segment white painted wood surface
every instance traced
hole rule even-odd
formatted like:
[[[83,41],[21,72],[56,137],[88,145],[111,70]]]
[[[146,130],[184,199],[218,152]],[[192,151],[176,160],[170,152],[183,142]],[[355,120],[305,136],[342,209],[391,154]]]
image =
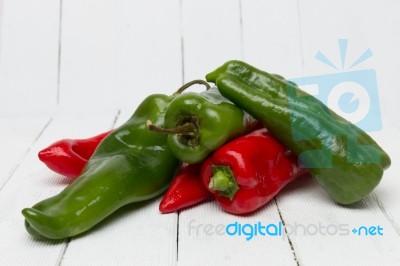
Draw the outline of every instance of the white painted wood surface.
[[[244,264],[255,265],[400,265],[400,195],[398,139],[400,128],[396,115],[400,110],[397,71],[400,67],[400,39],[398,32],[400,22],[398,1],[304,1],[220,0],[212,1],[178,0],[124,1],[88,0],[54,1],[0,0],[0,265],[240,265]],[[61,191],[71,181],[46,169],[37,158],[37,151],[58,139],[87,137],[122,124],[146,96],[153,93],[171,93],[184,82],[199,78],[229,59],[242,59],[263,69],[292,78],[304,76],[339,73],[314,59],[319,50],[340,67],[338,39],[348,39],[346,66],[369,48],[374,55],[353,70],[374,69],[376,73],[383,129],[371,134],[392,157],[392,165],[377,188],[367,199],[352,207],[342,207],[335,204],[311,177],[304,177],[287,186],[273,201],[252,215],[240,217],[224,213],[213,200],[174,214],[162,215],[157,211],[160,198],[142,204],[129,206],[119,211],[87,234],[63,241],[36,241],[25,232],[20,210]],[[247,242],[244,236],[220,235],[221,229],[234,222],[254,224],[260,222],[266,224],[283,222],[288,232],[297,225],[298,233],[288,237],[257,236]],[[302,224],[310,230],[319,225],[351,230],[363,226],[381,226],[384,236],[358,236],[350,232],[344,235],[300,234]]]

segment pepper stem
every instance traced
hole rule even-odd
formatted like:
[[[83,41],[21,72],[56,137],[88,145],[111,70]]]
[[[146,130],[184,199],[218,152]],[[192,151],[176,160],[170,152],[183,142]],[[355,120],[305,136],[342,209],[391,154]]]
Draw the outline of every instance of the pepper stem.
[[[218,191],[220,196],[228,197],[231,201],[233,199],[235,194],[239,189],[239,187],[229,166],[222,166],[214,165],[213,168],[213,175],[210,179],[209,185],[209,189],[213,190]]]
[[[180,94],[185,91],[185,90],[193,85],[198,84],[206,86],[206,90],[210,89],[211,87],[206,81],[198,79],[199,80],[194,80],[189,82],[185,84],[176,91],[172,96],[176,96]]]
[[[188,116],[182,116],[178,122],[177,127],[173,128],[163,128],[156,126],[149,120],[146,121],[146,124],[149,130],[152,131],[163,134],[177,134],[180,143],[187,145],[191,147],[195,147],[199,145],[200,137],[200,122],[198,117],[190,115]]]
[[[191,123],[187,123],[182,125],[175,128],[171,128],[171,129],[159,127],[153,124],[152,121],[148,120],[147,119],[146,124],[147,126],[150,131],[152,131],[163,134],[194,134],[196,130],[196,127]]]

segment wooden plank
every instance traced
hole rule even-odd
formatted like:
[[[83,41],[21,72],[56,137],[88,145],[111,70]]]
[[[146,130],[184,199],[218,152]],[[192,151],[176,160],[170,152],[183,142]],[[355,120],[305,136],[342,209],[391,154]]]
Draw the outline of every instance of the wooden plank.
[[[398,203],[400,200],[400,182],[398,176],[400,165],[397,163],[400,157],[399,151],[395,145],[397,137],[400,133],[400,124],[396,116],[400,111],[400,107],[397,100],[400,96],[400,90],[395,89],[392,85],[397,83],[397,70],[400,66],[400,52],[398,48],[400,45],[400,36],[397,34],[400,23],[400,18],[397,14],[400,7],[399,1],[386,1],[384,5],[378,1],[371,1],[366,3],[362,2],[363,7],[365,4],[365,12],[358,12],[356,18],[360,23],[368,39],[367,43],[373,54],[373,56],[359,66],[363,69],[368,62],[371,68],[375,70],[376,74],[380,104],[382,124],[382,130],[373,133],[373,136],[378,142],[389,154],[392,160],[392,166],[386,171],[381,183],[376,190],[378,204],[384,213],[392,223],[400,236],[400,207]],[[371,20],[371,16],[377,17]]]
[[[274,201],[272,201],[256,212],[246,216],[238,216],[226,213],[218,206],[216,202],[211,200],[201,205],[184,210],[179,213],[179,230],[178,265],[241,265],[245,264],[252,265],[263,265],[267,262],[272,265],[296,265],[296,260],[287,238],[278,235],[274,236],[267,235],[263,236],[259,234],[247,240],[248,236],[236,234],[231,236],[227,234],[226,230],[233,234],[235,230],[235,225],[228,227],[236,222],[242,226],[248,226],[260,223],[264,226],[272,224],[279,228],[279,224],[281,220]],[[275,228],[271,227],[270,232],[274,233]],[[245,231],[250,232],[248,227]]]
[[[116,124],[120,125],[127,120],[141,101],[151,93],[164,93],[171,94],[181,82],[180,34],[178,2],[153,1],[141,2],[123,1],[117,5],[102,1],[97,1],[95,6],[89,1],[70,2],[64,6],[64,20],[63,50],[62,77],[61,106],[67,106],[72,102],[83,107],[94,90],[102,91],[95,95],[94,108],[116,105],[123,110]],[[85,250],[85,257],[98,261],[130,265],[134,260],[142,265],[174,264],[176,260],[176,216],[161,216],[158,212],[158,199],[145,204],[129,206],[101,225],[101,230],[97,230],[80,238],[73,239],[66,250],[62,260],[62,265],[75,264],[81,260],[82,250]],[[75,38],[84,39],[84,45],[74,43]],[[93,21],[86,21],[88,14],[92,14]],[[76,5],[80,5],[78,17],[76,11]],[[79,100],[75,99],[77,92],[81,95]],[[129,245],[129,252],[121,252],[121,249],[125,250]],[[87,250],[86,246],[99,247]],[[154,10],[154,5],[160,7]],[[105,246],[108,251],[104,253]]]
[[[105,264],[132,265],[132,261],[141,265],[175,265],[176,261],[177,237],[177,215],[163,215],[159,213],[158,208],[161,197],[156,198],[142,203],[132,204],[121,209],[111,216],[90,232],[80,237],[73,238],[69,244],[62,259],[62,265],[75,265],[80,264],[83,255],[87,261],[96,261]],[[116,121],[116,125],[121,125],[130,117],[134,110],[123,110]]]
[[[92,262],[104,264],[131,265],[134,263],[140,265],[174,265],[176,261],[176,229],[177,215],[161,215],[158,210],[158,206],[160,198],[158,198],[142,203],[128,205],[115,213],[89,233],[77,238],[73,238],[69,244],[65,254],[62,260],[62,265],[79,265],[84,257],[85,262]]]
[[[2,91],[0,98],[0,112],[23,113],[47,110],[56,105],[58,68],[59,18],[59,1],[44,0],[40,0],[32,2],[20,0],[2,0],[2,6],[1,23],[2,28],[1,32],[0,67],[0,87]]]
[[[39,116],[31,117],[31,119],[27,119],[24,117],[5,116],[0,118],[0,122],[2,125],[0,132],[0,147],[2,147],[0,151],[0,159],[1,163],[0,172],[0,190],[6,183],[30,150],[33,145],[51,120],[49,116]]]
[[[252,0],[254,1],[242,1],[242,11],[243,17],[242,21],[243,27],[243,41],[244,57],[245,61],[269,72],[276,73],[288,78],[293,78],[303,75],[303,55],[299,22],[298,5],[296,1],[280,1],[276,0],[272,1]]]
[[[155,93],[171,94],[181,83],[181,51],[178,1],[167,1],[121,1],[117,4],[106,1],[70,1],[63,6],[63,30],[60,104],[63,109],[72,104],[85,110],[88,101],[92,103],[90,108],[103,109],[115,106],[122,110],[116,125],[120,125],[128,119],[142,100],[149,95]],[[158,212],[158,199],[145,204],[135,204],[127,207],[100,225],[101,230],[96,230],[82,237],[74,238],[69,244],[61,260],[63,265],[75,264],[81,260],[83,249],[86,257],[98,261],[129,265],[134,261],[142,265],[176,264],[176,229],[177,219],[173,216],[161,216]],[[99,247],[88,250],[86,246]],[[83,40],[77,44],[76,39]],[[103,252],[106,246],[107,252]]]
[[[300,233],[292,235],[291,239],[301,265],[318,265],[327,258],[332,258],[337,265],[372,265],[383,263],[390,265],[397,265],[400,260],[400,250],[398,246],[399,236],[395,221],[389,219],[393,214],[398,213],[398,207],[394,207],[395,203],[399,201],[398,194],[394,172],[387,171],[381,184],[372,195],[359,203],[348,207],[339,206],[332,201],[327,194],[313,179],[302,179],[289,186],[276,198],[285,223],[294,227],[298,225]],[[322,75],[346,72],[362,53],[369,48],[374,51],[382,49],[378,42],[370,42],[375,33],[369,26],[371,16],[376,16],[376,8],[381,9],[380,16],[386,16],[390,9],[394,9],[394,3],[389,6],[383,7],[376,2],[366,4],[362,2],[335,1],[329,2],[309,1],[305,2],[301,1],[300,6],[301,28],[305,65],[305,75]],[[382,131],[372,134],[384,148],[388,147],[388,142],[392,142],[394,133],[389,133],[391,129],[385,126]],[[364,230],[359,237],[358,232],[352,233],[353,228],[358,229],[362,226],[378,226],[382,228],[383,235],[370,235],[366,236]],[[371,58],[351,70],[375,69],[377,73],[385,70],[375,68],[376,59]],[[338,68],[335,69],[314,59],[318,51],[324,54]],[[348,39],[346,59],[342,61],[343,56],[339,53],[338,39]],[[387,191],[390,182],[392,193],[383,200],[379,198],[383,191]],[[373,21],[376,25],[372,29],[379,30],[386,26],[376,22],[380,19]],[[313,232],[322,227],[329,228],[330,233]],[[391,92],[384,92],[379,88],[379,94],[393,95]],[[303,225],[308,231],[304,234]]]
[[[237,222],[243,224],[248,223],[252,224],[262,222],[278,223],[281,219],[276,207],[273,202],[256,213],[249,216],[236,216],[227,214],[220,209],[214,201],[179,212],[179,230],[178,265],[202,265],[211,263],[221,265],[243,264],[258,265],[266,264],[264,254],[268,254],[268,262],[272,264],[287,265],[296,265],[293,253],[287,239],[268,237],[257,237],[247,242],[243,236],[231,237],[226,234],[225,229],[231,223]],[[266,5],[260,1],[254,2],[243,2],[241,8],[240,1],[182,1],[182,15],[184,63],[184,77],[186,81],[198,78],[203,78],[205,74],[230,59],[243,59],[242,38],[243,33],[245,46],[244,54],[255,61],[258,57],[256,52],[250,52],[249,49],[261,47],[256,44],[261,38],[255,34],[252,28],[260,18],[260,24],[268,23],[261,14],[252,18],[254,10],[265,11]],[[262,58],[267,58],[270,54],[260,53]],[[240,15],[243,7],[243,17]],[[240,27],[243,20],[243,28]]]
[[[3,0],[0,0],[0,55],[1,55],[2,37],[2,29],[3,13]],[[1,65],[1,57],[0,58],[0,67]]]
[[[83,1],[76,0],[72,1],[64,1],[63,6],[60,100],[61,106],[69,106],[73,105],[85,109],[90,101],[90,109],[103,109],[107,107],[126,108],[137,106],[146,96],[155,93],[165,93],[170,94],[181,85],[181,53],[178,0],[172,1],[153,0],[149,1],[130,1],[126,0],[115,3],[106,0],[96,1],[87,0]]]
[[[346,265],[376,265],[383,262],[388,265],[397,265],[400,258],[400,249],[398,245],[399,236],[379,207],[372,195],[360,203],[348,207],[340,206],[334,203],[323,189],[311,178],[303,178],[285,188],[278,196],[278,202],[284,221],[291,229],[289,230],[292,243],[297,255],[300,265],[318,265],[327,258],[334,259],[335,264]],[[366,235],[365,229],[359,229],[363,226],[369,228],[373,226],[383,228],[380,236],[376,230],[374,235]],[[356,234],[351,231],[357,229]]]
[[[392,117],[399,111],[397,102],[399,91],[393,90],[400,62],[397,12],[399,3],[388,1],[383,5],[376,1],[347,3],[343,1],[330,2],[300,1],[301,32],[299,36],[296,20],[296,2],[288,2],[236,1],[197,1],[182,0],[182,6],[176,1],[149,1],[145,3],[126,1],[111,5],[105,1],[65,1],[61,72],[61,111],[27,154],[0,193],[0,265],[19,264],[23,265],[76,264],[85,261],[125,264],[157,265],[166,264],[190,265],[211,264],[259,264],[294,265],[296,258],[301,265],[318,265],[322,262],[341,265],[376,264],[398,265],[400,261],[398,248],[400,215],[398,181],[399,166],[397,162],[400,155],[395,144],[400,131],[398,124]],[[393,163],[372,196],[356,206],[346,208],[335,205],[320,187],[310,178],[300,179],[286,188],[277,198],[278,210],[274,201],[251,216],[239,217],[223,213],[213,201],[183,211],[179,214],[160,215],[157,210],[159,198],[148,203],[126,207],[88,234],[72,239],[68,245],[64,242],[33,241],[24,230],[20,210],[44,198],[55,194],[68,184],[63,178],[52,173],[37,161],[36,154],[39,149],[62,137],[86,137],[108,129],[113,122],[115,106],[122,109],[117,125],[122,124],[145,96],[154,92],[169,93],[184,80],[203,78],[204,74],[231,58],[240,58],[262,68],[290,77],[331,73],[331,69],[314,59],[317,51],[325,52],[335,63],[341,63],[337,42],[338,38],[349,38],[347,63],[356,60],[359,53],[370,47],[375,55],[357,69],[372,68],[376,70],[383,124],[383,130],[373,133],[374,138],[391,154]],[[19,70],[16,63],[4,70],[2,60],[0,73],[12,70],[14,75],[0,74],[0,89],[6,83],[8,90],[2,94],[0,111],[10,115],[13,111],[4,107],[15,105],[16,112],[25,113],[35,111],[40,102],[46,108],[55,104],[56,91],[38,90],[44,82],[44,72],[48,67],[31,63]],[[267,237],[258,236],[247,242],[244,237],[220,236],[214,231],[219,224],[225,226],[236,221],[240,223],[278,223],[283,219],[288,227],[301,224],[309,227],[345,224],[350,230],[361,225],[382,227],[384,236],[331,235],[290,235],[292,250],[287,238]],[[46,30],[57,24],[44,25],[44,18],[36,18],[36,14],[24,14],[34,25],[28,25],[20,16],[10,17],[22,10],[37,10],[31,5],[22,6],[21,1],[4,1],[4,7],[11,6],[5,13],[3,24],[6,49],[0,48],[1,57],[23,61],[27,54],[38,61],[44,50],[39,44],[33,44],[39,55],[29,53],[23,49],[20,59],[18,53],[27,35],[16,36],[14,32],[38,31],[39,23]],[[23,118],[17,123],[26,124],[30,134],[24,135],[25,126],[13,125],[13,117],[8,117],[0,123],[15,128],[6,133],[17,137],[2,144],[4,152],[17,147],[22,153],[15,153],[14,158],[21,158],[40,128]],[[181,75],[180,18],[182,23],[184,79]],[[28,92],[26,99],[18,99],[17,94],[29,87],[29,79],[35,88]],[[16,163],[10,155],[0,171]],[[100,110],[98,115],[79,113],[90,109]],[[41,77],[30,77],[31,69]],[[76,113],[64,113],[71,108],[76,109]],[[54,3],[45,2],[54,10]],[[157,4],[160,9],[154,9],[153,4]]]
[[[206,74],[222,64],[226,61],[233,59],[238,59],[242,58],[241,49],[240,8],[239,1],[222,0],[218,1],[208,0],[204,1],[186,0],[182,2],[182,36],[184,61],[184,81],[188,82],[195,79],[204,79]]]
[[[114,118],[114,114],[103,114],[99,113],[90,115],[86,114],[70,115],[60,114],[56,115],[49,126],[43,133],[14,173],[12,177],[3,188],[0,192],[0,231],[0,265],[7,265],[13,264],[22,265],[54,265],[59,261],[65,249],[65,242],[59,241],[36,240],[29,236],[24,227],[24,219],[20,212],[24,207],[28,207],[45,198],[55,195],[71,182],[66,178],[53,173],[44,166],[37,158],[37,152],[51,143],[62,138],[82,138],[90,136],[109,129]]]
[[[339,1],[326,6],[316,1],[300,7],[304,14],[302,21],[307,72],[313,75],[318,74],[337,73],[338,75],[350,71],[361,71],[367,69],[373,70],[376,75],[378,102],[371,108],[379,108],[381,113],[382,128],[368,133],[377,138],[383,148],[396,158],[398,153],[391,144],[396,133],[399,129],[399,124],[393,115],[400,110],[396,100],[400,95],[399,91],[392,88],[396,78],[395,70],[399,65],[400,54],[397,48],[400,43],[400,37],[395,33],[400,19],[396,14],[400,4],[394,1],[390,1],[385,5],[381,5],[379,1],[373,1],[366,3],[362,1],[351,2]],[[334,63],[339,66],[338,71],[314,59],[316,52],[321,51]],[[340,38],[348,38],[344,67],[342,70],[338,42]],[[400,198],[396,197],[387,202],[393,208],[390,212],[395,216],[398,224],[400,224],[400,208],[390,202],[397,202]],[[351,69],[351,66],[368,48],[371,52],[371,57]],[[396,178],[390,174],[385,175],[381,185],[389,187],[398,182]],[[334,17],[341,17],[339,24],[334,21]],[[370,20],[372,15],[380,19]],[[310,13],[316,13],[317,16],[310,17]],[[388,174],[395,170],[389,169]],[[349,24],[350,19],[354,22]],[[313,22],[319,20],[318,24]],[[391,168],[396,167],[394,163]],[[315,12],[316,8],[320,12]]]
[[[397,234],[400,238],[400,206],[397,204],[400,200],[400,182],[398,178],[398,174],[400,170],[400,164],[397,163],[400,157],[400,152],[393,143],[396,143],[396,140],[400,133],[400,129],[394,120],[396,118],[392,117],[393,119],[388,119],[382,131],[373,134],[374,139],[387,151],[391,158],[392,163],[389,169],[385,171],[384,175],[381,182],[375,190],[373,196],[378,206],[386,217]]]

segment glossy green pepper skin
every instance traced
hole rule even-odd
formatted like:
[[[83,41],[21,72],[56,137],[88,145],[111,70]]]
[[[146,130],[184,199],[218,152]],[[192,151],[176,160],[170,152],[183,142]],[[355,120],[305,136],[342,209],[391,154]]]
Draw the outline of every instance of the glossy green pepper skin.
[[[182,94],[176,97],[171,103],[166,111],[165,124],[167,129],[175,128],[177,132],[174,131],[175,134],[169,134],[168,141],[169,146],[174,155],[180,160],[187,163],[199,163],[213,151],[228,141],[245,133],[255,125],[256,121],[250,116],[221,95],[215,87],[200,93],[191,92]],[[179,130],[184,128],[188,129],[188,132],[183,132],[179,135]]]
[[[42,201],[30,208],[25,208],[22,212],[26,219],[25,223],[27,231],[34,236],[43,236],[50,239],[61,239],[77,235],[88,230],[121,207],[127,204],[146,200],[155,197],[166,190],[172,178],[179,167],[179,162],[173,155],[167,144],[167,136],[151,132],[146,128],[146,122],[149,118],[159,124],[164,125],[164,114],[172,98],[164,95],[152,95],[145,99],[126,123],[114,130],[101,142],[88,162],[81,176],[57,195]]]
[[[385,170],[390,166],[390,159],[387,153],[365,132],[327,108],[321,101],[301,90],[294,83],[287,81],[280,76],[267,73],[240,61],[229,61],[206,76],[207,81],[216,83],[221,94],[261,121],[277,138],[298,156],[301,163],[310,171],[320,184],[332,197],[335,201],[341,204],[352,204],[366,197],[379,183]]]

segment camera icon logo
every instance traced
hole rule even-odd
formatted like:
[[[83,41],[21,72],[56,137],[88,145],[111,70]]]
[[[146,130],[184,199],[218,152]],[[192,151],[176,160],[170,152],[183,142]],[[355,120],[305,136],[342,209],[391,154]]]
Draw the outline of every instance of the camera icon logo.
[[[375,70],[371,69],[353,71],[353,70],[330,74],[302,77],[288,80],[288,83],[294,83],[307,92],[321,101],[330,109],[360,128],[367,132],[377,131],[382,129],[382,125],[379,102],[376,74]],[[300,161],[311,161],[306,158],[322,158],[314,165],[307,164],[308,168],[327,168],[332,167],[332,152],[330,149],[331,144],[318,150],[312,150],[306,151],[299,155]],[[318,139],[321,129],[317,127],[304,132],[302,122],[294,117],[291,120],[291,127],[293,138],[298,141]],[[368,163],[370,162],[359,161],[357,154],[361,144],[357,143],[357,137],[353,135],[347,135],[346,125],[343,124],[338,127],[343,128],[342,133],[347,136],[347,161],[354,163]],[[289,109],[292,100],[299,101],[305,106],[313,102],[310,96],[297,96],[295,92],[288,85],[288,91]],[[347,46],[347,39],[339,39],[339,46],[342,62],[342,68],[344,69]],[[350,69],[372,56],[372,52],[368,48],[350,67]],[[317,52],[316,59],[336,69],[338,69],[329,59],[320,52]],[[370,148],[370,154],[374,154],[375,161],[379,162],[379,153],[372,145]],[[331,123],[340,123],[332,117]],[[322,112],[327,113],[326,107],[322,107],[325,111]],[[351,132],[350,127],[348,132]]]
[[[372,132],[382,130],[382,125],[376,74],[375,70],[371,69],[365,69],[367,70],[345,71],[337,73],[295,78],[290,80],[309,93],[320,100],[339,115],[345,118],[360,128],[367,132]],[[348,68],[350,69],[363,62],[373,55],[369,48]],[[344,67],[345,58],[347,46],[347,39],[339,39],[339,46],[342,59],[342,67]],[[316,59],[333,68],[338,69],[329,59],[320,52],[317,52]]]

